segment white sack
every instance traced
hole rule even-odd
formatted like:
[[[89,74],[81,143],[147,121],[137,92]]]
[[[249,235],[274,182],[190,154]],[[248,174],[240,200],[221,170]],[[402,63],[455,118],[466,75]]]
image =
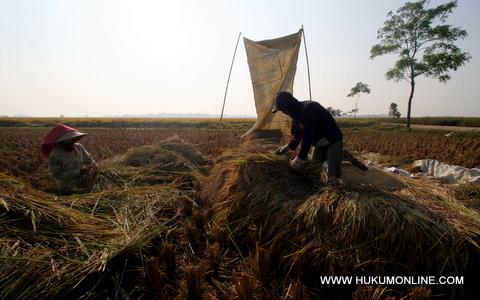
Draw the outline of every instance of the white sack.
[[[425,173],[429,175],[440,179],[446,183],[468,183],[480,184],[480,169],[475,168],[469,169],[464,167],[446,164],[433,159],[428,159],[424,160],[418,160],[414,162],[414,166],[420,166],[421,170]]]

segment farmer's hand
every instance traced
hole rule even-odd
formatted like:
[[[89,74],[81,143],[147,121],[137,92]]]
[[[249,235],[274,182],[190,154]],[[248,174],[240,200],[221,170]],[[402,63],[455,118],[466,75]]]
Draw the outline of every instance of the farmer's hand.
[[[280,155],[282,155],[290,150],[290,148],[288,144],[287,144],[283,146],[278,148],[275,152],[275,154]]]
[[[303,159],[302,159],[297,156],[296,158],[291,161],[291,167],[296,171],[300,171],[301,169],[301,164],[303,161]]]

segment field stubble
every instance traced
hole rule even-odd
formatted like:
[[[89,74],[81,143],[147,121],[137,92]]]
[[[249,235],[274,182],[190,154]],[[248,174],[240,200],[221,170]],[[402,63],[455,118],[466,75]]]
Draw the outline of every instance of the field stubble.
[[[452,135],[446,137],[444,132],[420,130],[412,131],[399,130],[399,126],[382,127],[375,124],[365,124],[361,122],[344,124],[339,121],[345,136],[345,148],[350,151],[359,152],[372,152],[397,158],[392,160],[398,163],[390,163],[397,167],[406,167],[401,163],[408,163],[420,159],[435,159],[445,163],[471,168],[480,167],[480,134],[456,132]],[[133,148],[154,144],[171,137],[176,136],[197,147],[203,155],[214,157],[218,156],[226,149],[239,147],[243,141],[239,138],[253,124],[253,120],[233,123],[229,130],[216,130],[211,128],[219,125],[211,120],[201,123],[190,121],[186,122],[184,127],[170,128],[172,124],[179,125],[178,120],[167,120],[162,128],[147,129],[103,128],[76,128],[88,132],[87,136],[80,141],[93,156],[95,160],[100,161],[119,155]],[[0,127],[0,172],[8,173],[25,181],[40,189],[50,189],[52,184],[47,171],[47,160],[41,157],[40,146],[43,139],[51,129],[42,127]]]
[[[239,146],[241,142],[240,137],[244,131],[232,130],[223,131],[199,129],[82,129],[89,134],[79,142],[92,154],[96,161],[102,161],[124,153],[133,148],[137,148],[146,145],[156,144],[166,139],[176,136],[190,144],[195,145],[203,155],[213,157],[220,154],[225,149]],[[39,189],[50,189],[54,188],[51,177],[48,173],[48,161],[41,156],[40,147],[42,140],[48,133],[50,129],[30,128],[0,128],[0,155],[2,159],[0,163],[0,172],[7,173],[21,179]]]

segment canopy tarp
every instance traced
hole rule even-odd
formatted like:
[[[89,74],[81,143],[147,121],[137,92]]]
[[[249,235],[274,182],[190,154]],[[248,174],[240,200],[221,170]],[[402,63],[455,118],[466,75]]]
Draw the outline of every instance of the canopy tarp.
[[[255,42],[244,37],[244,41],[254,94],[254,97],[257,115],[257,120],[253,128],[248,131],[247,134],[257,129],[278,129],[282,131],[284,135],[289,135],[291,122],[289,117],[282,113],[270,113],[274,105],[274,98],[277,92],[284,91],[293,92],[293,86],[302,34],[302,28],[297,33],[275,39]]]

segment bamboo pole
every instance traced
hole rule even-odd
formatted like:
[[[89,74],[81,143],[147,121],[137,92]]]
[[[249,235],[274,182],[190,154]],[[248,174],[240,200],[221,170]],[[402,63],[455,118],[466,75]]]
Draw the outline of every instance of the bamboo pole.
[[[307,49],[306,42],[305,33],[303,25],[302,26],[302,33],[304,41],[305,54],[306,56],[307,72],[309,88],[309,92],[310,100],[312,100],[311,86],[310,73],[309,63]]]
[[[225,91],[223,103],[220,119],[219,126],[219,130],[221,129],[221,125],[222,123],[224,110],[228,88],[229,83],[232,71],[235,58],[238,46],[239,40],[240,40],[241,32],[240,32],[238,36],[235,48],[229,73],[227,81],[227,83]]]

